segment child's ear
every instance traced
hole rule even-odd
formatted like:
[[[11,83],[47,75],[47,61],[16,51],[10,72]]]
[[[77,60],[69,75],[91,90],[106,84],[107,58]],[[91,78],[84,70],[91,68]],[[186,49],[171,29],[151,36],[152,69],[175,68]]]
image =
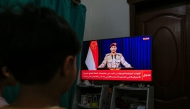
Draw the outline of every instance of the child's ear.
[[[62,93],[67,91],[68,90],[69,90],[73,83],[76,77],[76,57],[71,55],[69,56],[67,56],[64,61],[64,62],[60,68],[59,69],[57,74],[58,74],[56,77],[55,81],[59,83],[58,85],[60,84],[61,87],[60,87],[62,91]],[[62,87],[63,86],[65,87]]]
[[[72,73],[74,69],[75,65],[75,57],[73,56],[70,56],[66,57],[64,64],[64,68],[63,66],[64,70],[63,69],[64,73],[63,71],[64,74],[62,75],[68,75],[68,73]]]
[[[10,73],[8,69],[9,68],[5,66],[2,68],[2,72],[5,77],[10,77],[10,74],[8,73]]]

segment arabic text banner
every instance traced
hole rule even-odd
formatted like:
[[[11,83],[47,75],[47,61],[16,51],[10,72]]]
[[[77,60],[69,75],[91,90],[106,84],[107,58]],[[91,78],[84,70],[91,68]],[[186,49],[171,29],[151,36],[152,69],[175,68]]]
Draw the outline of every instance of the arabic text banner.
[[[82,72],[81,76],[83,80],[113,80],[130,81],[152,81],[152,71],[150,70],[82,70]]]

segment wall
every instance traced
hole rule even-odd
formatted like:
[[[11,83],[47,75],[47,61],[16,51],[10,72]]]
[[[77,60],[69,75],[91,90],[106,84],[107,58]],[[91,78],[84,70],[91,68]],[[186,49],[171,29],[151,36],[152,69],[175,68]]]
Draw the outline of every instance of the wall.
[[[130,35],[129,20],[129,6],[127,2],[127,0],[81,0],[81,4],[85,5],[87,9],[86,15],[86,19],[84,37],[84,42],[85,40],[102,39],[119,37],[125,37]],[[80,76],[81,76],[79,72],[77,84],[81,83]]]
[[[121,37],[125,37],[130,35],[129,30],[129,6],[127,2],[127,0],[81,0],[81,3],[85,5],[87,9],[86,16],[86,22],[85,27],[84,40],[101,39],[110,38]]]

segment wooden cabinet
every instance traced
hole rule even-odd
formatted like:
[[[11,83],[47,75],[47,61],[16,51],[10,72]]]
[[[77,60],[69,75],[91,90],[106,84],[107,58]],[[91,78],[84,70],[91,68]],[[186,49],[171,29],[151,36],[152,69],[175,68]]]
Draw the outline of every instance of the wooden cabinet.
[[[117,103],[116,99],[119,102],[119,99],[122,99],[122,101],[125,101],[126,108],[131,109],[137,109],[137,106],[146,108],[147,109],[154,109],[154,87],[152,87],[146,88],[148,87],[141,88],[137,88],[121,86],[115,86],[113,90],[112,98],[111,101],[111,105],[110,109],[113,109],[120,108],[120,107],[116,105],[118,104],[122,105],[122,103],[118,103]],[[131,106],[132,104],[136,105],[132,107]]]
[[[189,109],[190,107],[190,48],[190,1],[188,0],[172,0],[174,1],[166,0],[128,0],[130,7],[130,31],[132,36],[137,35],[152,35],[153,39],[152,46],[152,60],[153,76],[153,80],[152,84],[154,87],[154,91],[155,109]]]

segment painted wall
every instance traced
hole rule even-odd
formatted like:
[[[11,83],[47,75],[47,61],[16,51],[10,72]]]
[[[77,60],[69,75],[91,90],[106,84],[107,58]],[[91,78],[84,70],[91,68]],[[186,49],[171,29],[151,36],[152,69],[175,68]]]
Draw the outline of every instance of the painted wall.
[[[81,4],[85,5],[87,9],[86,16],[85,30],[84,37],[84,41],[87,40],[102,39],[120,37],[125,37],[130,35],[129,18],[129,6],[127,2],[127,0],[81,0]],[[81,82],[80,76],[81,76],[79,72],[77,84],[78,83],[79,85]]]
[[[120,37],[125,37],[130,35],[129,26],[129,6],[127,2],[127,0],[81,0],[81,3],[85,5],[87,9],[86,16],[86,22],[85,27],[84,40],[101,39],[111,38]]]

